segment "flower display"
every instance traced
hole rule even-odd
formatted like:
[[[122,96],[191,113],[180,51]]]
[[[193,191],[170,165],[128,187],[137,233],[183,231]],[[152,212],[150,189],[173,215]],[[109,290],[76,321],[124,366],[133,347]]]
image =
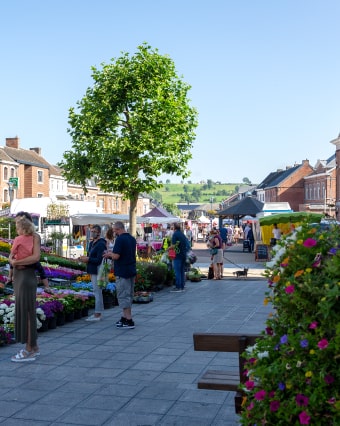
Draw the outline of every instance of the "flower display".
[[[14,324],[15,314],[15,303],[12,301],[8,299],[3,299],[5,300],[0,301],[0,324],[4,325],[9,324]]]
[[[340,323],[340,229],[337,225],[326,232],[319,227],[304,223],[292,233],[281,239],[273,249],[273,258],[266,266],[265,275],[268,280],[268,290],[265,296],[265,304],[271,303],[273,310],[267,319],[265,329],[255,345],[244,353],[246,371],[248,376],[241,388],[244,393],[243,407],[240,420],[242,425],[252,426],[257,425],[340,425]],[[263,353],[269,354],[264,358]]]

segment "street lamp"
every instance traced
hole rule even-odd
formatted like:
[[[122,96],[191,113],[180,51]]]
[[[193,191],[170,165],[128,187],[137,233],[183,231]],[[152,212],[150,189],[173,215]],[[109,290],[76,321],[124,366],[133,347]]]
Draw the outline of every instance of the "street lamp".
[[[8,183],[9,191],[9,195],[10,207],[11,205],[14,197],[14,183],[10,181]]]

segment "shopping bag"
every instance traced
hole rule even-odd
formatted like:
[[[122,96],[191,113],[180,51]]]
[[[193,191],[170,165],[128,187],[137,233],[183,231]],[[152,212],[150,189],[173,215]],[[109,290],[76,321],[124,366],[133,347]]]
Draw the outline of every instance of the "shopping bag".
[[[105,289],[109,281],[109,277],[108,277],[110,272],[111,266],[106,260],[107,259],[103,259],[103,260],[99,267],[98,268],[97,280],[97,284],[99,288]]]

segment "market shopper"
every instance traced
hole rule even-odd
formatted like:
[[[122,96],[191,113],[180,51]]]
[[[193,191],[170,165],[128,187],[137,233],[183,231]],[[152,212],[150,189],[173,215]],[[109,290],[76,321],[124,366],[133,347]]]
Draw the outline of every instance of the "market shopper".
[[[21,212],[16,215],[15,221],[19,235],[23,235],[28,230],[31,237],[29,243],[23,251],[23,247],[16,249],[16,243],[10,253],[9,260],[10,264],[13,269],[13,275],[15,303],[15,341],[25,344],[25,348],[21,350],[11,358],[11,362],[31,362],[36,360],[36,357],[40,355],[37,339],[36,299],[37,281],[35,270],[36,264],[40,259],[40,237],[35,231],[30,215],[25,212]]]
[[[126,231],[123,222],[118,221],[114,224],[113,229],[116,235],[115,243],[112,252],[106,252],[103,257],[107,259],[113,259],[114,263],[114,271],[116,279],[116,287],[117,297],[119,305],[122,309],[122,318],[116,322],[116,328],[131,329],[135,328],[135,324],[132,318],[132,307],[134,292],[134,287],[136,275],[136,249],[137,243],[135,238]]]
[[[176,287],[170,292],[183,292],[185,285],[185,268],[187,252],[190,247],[188,241],[186,237],[182,231],[179,223],[174,224],[174,231],[171,243],[176,252],[176,256],[173,260],[173,268],[175,273]]]
[[[103,255],[107,248],[107,243],[105,239],[101,237],[101,227],[98,225],[93,225],[91,228],[91,240],[89,245],[88,250],[87,256],[80,256],[79,260],[87,264],[87,271],[91,276],[91,280],[93,288],[95,299],[95,310],[94,314],[87,318],[86,321],[100,321],[102,318],[102,314],[104,310],[104,305],[103,300],[102,289],[98,286],[97,282],[98,278],[98,269],[103,259]]]
[[[208,243],[212,250],[212,254],[211,258],[213,266],[214,274],[214,280],[218,280],[222,279],[223,275],[223,250],[222,245],[223,243],[221,238],[217,230],[212,230],[211,232],[211,236]]]

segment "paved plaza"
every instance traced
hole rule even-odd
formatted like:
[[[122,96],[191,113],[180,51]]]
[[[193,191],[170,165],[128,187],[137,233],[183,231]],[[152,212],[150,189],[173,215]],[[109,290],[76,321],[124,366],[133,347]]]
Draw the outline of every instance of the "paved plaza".
[[[137,328],[130,330],[117,329],[114,324],[122,315],[118,306],[105,311],[103,321],[93,323],[80,319],[44,333],[38,333],[41,355],[35,362],[18,364],[10,362],[10,358],[22,345],[16,345],[0,347],[0,426],[30,426],[103,425],[126,426],[169,425],[222,426],[237,425],[237,417],[234,411],[234,392],[197,390],[197,379],[207,368],[224,369],[237,368],[236,355],[193,351],[193,332],[245,332],[255,333],[261,331],[270,308],[263,305],[266,282],[261,276],[264,265],[254,261],[254,254],[242,252],[241,246],[232,246],[225,251],[225,279],[219,281],[203,280],[197,283],[187,282],[185,293],[171,293],[168,288],[154,294],[154,302],[146,304],[133,304],[133,315]],[[196,243],[194,249],[199,258],[197,264],[204,273],[209,265],[209,256],[204,243]],[[237,280],[232,273],[241,266],[249,267],[249,278]]]

